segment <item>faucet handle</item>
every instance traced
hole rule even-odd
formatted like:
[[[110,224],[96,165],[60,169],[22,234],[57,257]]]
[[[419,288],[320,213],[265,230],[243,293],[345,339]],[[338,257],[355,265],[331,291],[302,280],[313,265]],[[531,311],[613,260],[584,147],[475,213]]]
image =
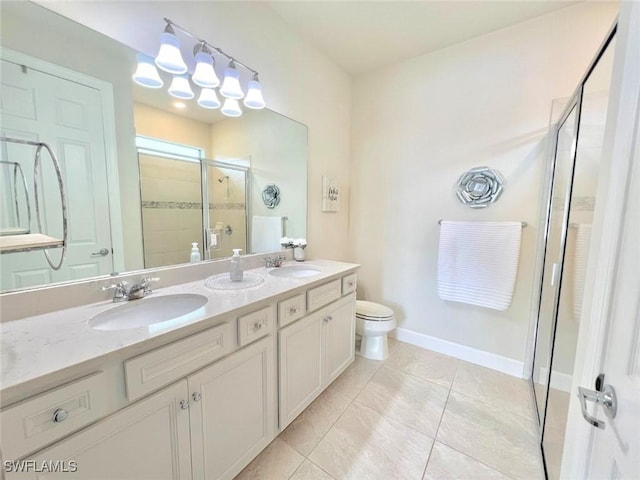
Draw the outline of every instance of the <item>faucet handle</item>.
[[[151,288],[150,283],[155,282],[157,282],[161,279],[158,277],[146,277],[142,279],[142,284],[144,288],[144,293],[147,294],[152,293],[152,289]]]
[[[124,280],[117,283],[106,286],[101,287],[101,291],[105,291],[114,290],[113,301],[116,302],[128,299],[127,298],[127,287],[128,283]]]

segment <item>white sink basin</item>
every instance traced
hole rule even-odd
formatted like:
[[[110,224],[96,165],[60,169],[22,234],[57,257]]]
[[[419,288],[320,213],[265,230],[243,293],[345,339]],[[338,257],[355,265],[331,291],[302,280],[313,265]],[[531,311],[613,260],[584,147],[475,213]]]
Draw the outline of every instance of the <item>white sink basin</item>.
[[[88,323],[90,327],[100,330],[123,330],[153,325],[164,321],[173,320],[193,312],[204,306],[208,300],[206,296],[195,294],[174,294],[129,301],[125,304],[109,309],[93,316]]]
[[[315,266],[309,265],[289,265],[272,269],[269,274],[277,277],[298,278],[305,278],[313,276],[321,273],[321,269]]]

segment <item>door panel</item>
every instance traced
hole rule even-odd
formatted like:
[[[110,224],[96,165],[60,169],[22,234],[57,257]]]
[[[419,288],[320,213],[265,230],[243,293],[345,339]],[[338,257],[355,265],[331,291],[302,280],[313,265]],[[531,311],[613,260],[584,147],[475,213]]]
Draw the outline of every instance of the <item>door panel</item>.
[[[327,321],[325,327],[325,384],[331,383],[354,359],[355,351],[355,295],[351,294],[338,301],[331,307],[327,310]]]
[[[2,135],[48,143],[56,153],[61,166],[68,209],[69,239],[66,258],[61,270],[51,272],[49,281],[57,282],[75,279],[82,275],[107,274],[113,272],[111,235],[101,94],[98,90],[72,81],[2,60]],[[44,233],[62,239],[62,215],[59,189],[51,161],[45,150],[41,157],[42,174],[38,181],[40,193],[40,210]],[[2,290],[35,286],[45,279],[42,275],[33,275],[34,271],[49,270],[42,251],[2,255]],[[37,232],[33,171],[35,147],[2,143],[1,160],[19,162],[26,176],[32,212],[31,231]],[[53,250],[50,255],[55,263],[59,257],[60,252]],[[108,255],[93,255],[105,248]]]

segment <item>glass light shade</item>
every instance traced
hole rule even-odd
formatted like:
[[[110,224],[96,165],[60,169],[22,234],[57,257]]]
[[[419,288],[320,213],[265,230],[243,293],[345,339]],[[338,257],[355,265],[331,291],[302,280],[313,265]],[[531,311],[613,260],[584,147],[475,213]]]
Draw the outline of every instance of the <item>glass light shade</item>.
[[[137,55],[137,68],[132,78],[139,85],[149,88],[160,88],[163,86],[163,82],[160,77],[152,58],[139,52]]]
[[[240,99],[244,97],[244,94],[240,86],[239,79],[239,74],[235,67],[235,65],[232,61],[226,69],[225,68],[223,83],[220,89],[220,94],[225,97],[231,99]]]
[[[221,103],[218,98],[216,94],[215,90],[208,88],[202,88],[200,95],[197,102],[201,107],[211,109],[216,109],[220,107]]]
[[[194,72],[192,76],[192,81],[197,85],[204,88],[215,88],[221,83],[215,72],[214,68],[214,64],[212,56],[204,52],[198,52],[195,57],[196,64]]]
[[[225,101],[221,111],[224,115],[232,117],[238,117],[242,115],[242,111],[237,101],[238,100],[227,98]]]
[[[175,75],[171,84],[168,90],[168,93],[173,96],[180,99],[191,99],[195,97],[194,93],[191,88],[187,75]]]
[[[257,77],[254,77],[255,79],[248,82],[248,87],[247,94],[244,100],[244,104],[249,108],[254,109],[261,109],[265,108],[265,102],[262,95],[262,88],[261,84],[257,79]]]
[[[186,73],[188,69],[181,55],[179,42],[175,35],[166,31],[161,34],[160,41],[161,45],[158,54],[155,59],[156,65],[161,69],[169,73],[176,74]]]

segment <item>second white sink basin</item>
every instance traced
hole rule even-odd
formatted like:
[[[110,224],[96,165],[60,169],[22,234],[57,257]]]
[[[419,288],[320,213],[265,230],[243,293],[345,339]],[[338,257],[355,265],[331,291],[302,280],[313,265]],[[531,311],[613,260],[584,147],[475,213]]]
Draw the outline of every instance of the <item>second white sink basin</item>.
[[[272,269],[269,274],[277,277],[300,278],[305,278],[319,274],[322,271],[318,267],[311,265],[288,265]]]
[[[195,294],[175,294],[153,297],[130,301],[125,304],[112,308],[97,314],[89,320],[89,327],[100,330],[124,330],[152,325],[169,320],[175,319],[193,312],[204,306],[208,300],[206,296]]]

